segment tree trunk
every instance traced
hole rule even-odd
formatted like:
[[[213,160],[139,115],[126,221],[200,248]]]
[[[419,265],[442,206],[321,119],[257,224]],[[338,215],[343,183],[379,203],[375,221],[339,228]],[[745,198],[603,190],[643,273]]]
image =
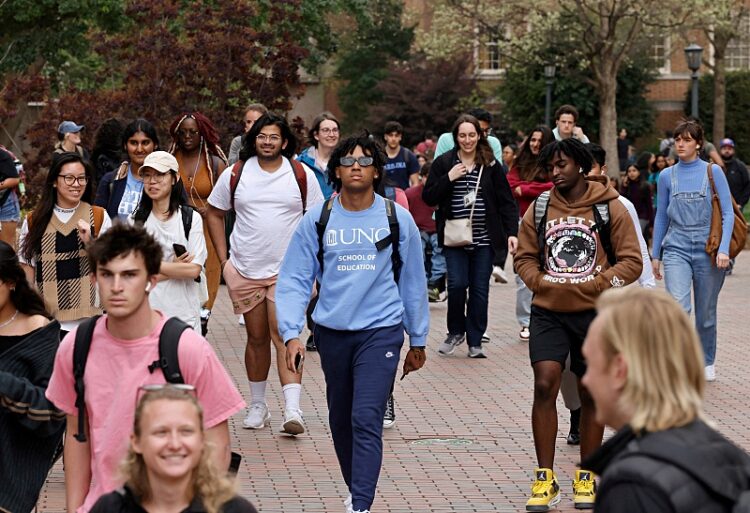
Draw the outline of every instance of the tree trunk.
[[[725,137],[726,119],[726,68],[725,51],[730,39],[717,36],[715,41],[714,54],[714,86],[713,109],[713,130],[712,135],[714,144],[718,145],[720,140]]]
[[[617,148],[617,136],[618,132],[617,127],[616,94],[617,85],[616,80],[616,73],[611,74],[601,74],[602,80],[598,81],[597,85],[599,96],[600,126],[600,132],[599,134],[600,144],[605,150],[607,154],[606,161],[608,171],[607,175],[613,178],[619,178],[619,164]]]

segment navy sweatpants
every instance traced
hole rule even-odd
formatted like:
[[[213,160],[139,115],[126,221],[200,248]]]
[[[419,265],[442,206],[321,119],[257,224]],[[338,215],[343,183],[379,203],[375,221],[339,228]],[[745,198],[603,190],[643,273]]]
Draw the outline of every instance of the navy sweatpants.
[[[325,374],[330,427],[335,449],[343,477],[352,495],[354,511],[369,509],[374,500],[376,487],[382,463],[382,424],[387,400],[395,377],[404,340],[403,324],[394,326],[360,331],[342,331],[329,329],[319,325],[315,326],[315,340],[321,360],[322,369]]]

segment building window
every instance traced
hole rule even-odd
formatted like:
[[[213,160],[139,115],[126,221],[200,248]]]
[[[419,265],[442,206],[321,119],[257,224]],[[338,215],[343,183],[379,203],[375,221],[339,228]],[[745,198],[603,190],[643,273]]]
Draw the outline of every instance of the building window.
[[[669,74],[671,71],[671,61],[670,57],[671,51],[671,41],[669,36],[662,38],[658,38],[652,42],[650,55],[658,69],[659,73],[664,74]]]
[[[745,14],[741,19],[738,32],[742,36],[732,39],[729,43],[726,50],[726,70],[735,70],[750,69],[750,15]]]
[[[501,69],[501,58],[498,44],[495,40],[494,42],[486,42],[481,45],[479,51],[479,72],[499,72]]]

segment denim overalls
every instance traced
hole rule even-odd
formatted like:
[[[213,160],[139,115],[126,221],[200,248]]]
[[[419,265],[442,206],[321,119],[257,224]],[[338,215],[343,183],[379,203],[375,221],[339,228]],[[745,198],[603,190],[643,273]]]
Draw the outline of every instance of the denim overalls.
[[[667,210],[669,223],[663,244],[663,258],[665,285],[667,290],[680,304],[687,313],[691,313],[691,285],[695,296],[695,324],[704,351],[705,365],[713,365],[715,360],[717,329],[717,310],[718,296],[724,282],[725,272],[716,267],[712,257],[704,249],[710,231],[712,208],[710,200],[708,175],[705,171],[700,191],[694,192],[678,192],[678,165],[672,168],[671,177],[671,196]]]

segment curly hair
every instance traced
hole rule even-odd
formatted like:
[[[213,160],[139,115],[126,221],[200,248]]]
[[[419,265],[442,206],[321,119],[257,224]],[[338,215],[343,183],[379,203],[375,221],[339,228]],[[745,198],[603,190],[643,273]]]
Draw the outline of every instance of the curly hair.
[[[336,169],[340,164],[339,162],[341,158],[353,152],[358,145],[365,155],[373,157],[373,165],[377,173],[377,177],[373,181],[373,186],[376,191],[379,190],[380,183],[384,178],[384,166],[387,161],[387,157],[380,144],[366,131],[357,136],[350,137],[341,141],[333,151],[328,162],[327,172],[329,181],[334,187],[337,192],[341,191],[342,182],[336,175]]]
[[[197,467],[193,469],[191,483],[192,495],[199,498],[208,513],[220,513],[222,505],[234,497],[236,493],[233,483],[227,478],[222,476],[211,460],[211,455],[213,448],[210,443],[204,443]],[[198,416],[201,436],[205,436],[203,425],[203,410],[195,396],[187,391],[166,386],[157,390],[145,392],[137,405],[134,418],[133,432],[136,439],[141,437],[141,424],[145,408],[150,404],[159,400],[182,401],[190,403],[195,409]],[[125,459],[121,465],[120,471],[127,485],[141,502],[150,498],[152,493],[145,462],[143,456],[135,452],[131,444]]]
[[[226,165],[228,161],[226,156],[219,145],[219,135],[217,130],[212,123],[206,116],[196,110],[195,112],[186,112],[174,120],[170,126],[169,131],[172,141],[168,152],[174,155],[179,147],[179,137],[178,132],[183,122],[187,119],[192,119],[196,122],[201,139],[199,152],[203,151],[205,155],[212,187],[213,187],[214,176],[218,175],[220,169],[213,169],[212,156],[216,156]]]
[[[594,160],[592,155],[583,143],[574,138],[569,138],[558,141],[555,141],[542,148],[538,160],[539,167],[544,168],[558,155],[562,154],[572,159],[583,171],[583,175],[587,175],[591,171]]]

